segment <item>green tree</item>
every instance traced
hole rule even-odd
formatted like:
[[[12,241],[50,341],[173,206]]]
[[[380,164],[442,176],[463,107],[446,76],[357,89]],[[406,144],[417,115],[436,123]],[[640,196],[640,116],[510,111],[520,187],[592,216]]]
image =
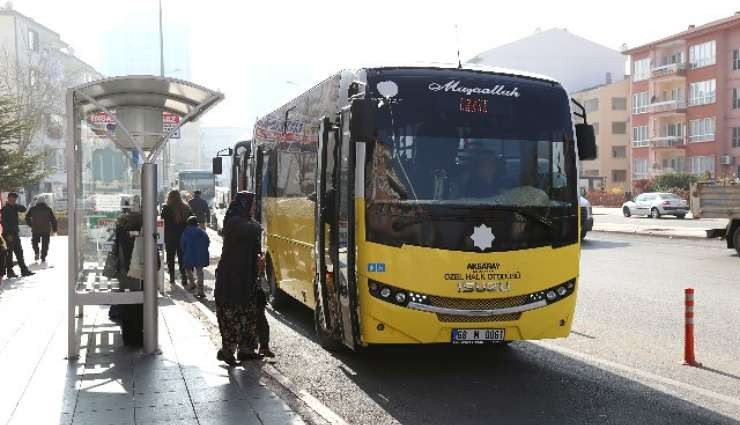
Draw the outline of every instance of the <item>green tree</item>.
[[[23,138],[24,133],[29,132],[29,124],[21,116],[17,100],[7,96],[0,96],[0,191],[11,191],[38,183],[45,175],[43,164],[45,157],[44,153],[32,153],[25,149],[20,149],[20,142]]]

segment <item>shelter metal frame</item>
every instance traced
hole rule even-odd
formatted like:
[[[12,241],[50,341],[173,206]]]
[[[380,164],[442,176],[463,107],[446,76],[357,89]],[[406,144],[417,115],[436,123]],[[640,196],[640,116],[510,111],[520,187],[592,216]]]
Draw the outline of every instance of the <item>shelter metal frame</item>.
[[[158,352],[158,305],[156,233],[156,160],[163,146],[183,125],[196,120],[224,98],[223,94],[189,82],[172,78],[153,76],[121,76],[94,81],[68,89],[66,100],[67,126],[66,137],[69,247],[68,264],[68,359],[76,359],[79,355],[77,327],[75,319],[78,307],[81,318],[83,305],[144,304],[144,353],[154,353]],[[119,149],[136,149],[143,161],[141,166],[142,228],[142,237],[144,252],[144,268],[143,291],[115,292],[117,291],[78,293],[80,244],[77,237],[78,222],[81,218],[77,210],[77,180],[81,167],[82,143],[80,122],[96,112],[102,112],[112,119],[126,140],[119,140],[112,134],[108,135]],[[150,113],[170,112],[180,117],[180,122],[166,133],[132,133],[113,111],[119,108],[145,110]],[[158,137],[153,146],[145,146],[136,138],[141,135]]]

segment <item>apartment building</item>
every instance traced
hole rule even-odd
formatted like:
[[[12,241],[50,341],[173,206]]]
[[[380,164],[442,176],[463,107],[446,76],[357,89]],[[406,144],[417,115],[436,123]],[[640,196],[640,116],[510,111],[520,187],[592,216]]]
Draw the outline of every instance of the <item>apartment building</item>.
[[[740,11],[732,16],[699,26],[690,25],[686,31],[624,51],[631,59],[631,73],[630,96],[631,104],[630,129],[632,177],[634,181],[653,178],[667,172],[688,172],[696,174],[709,174],[713,177],[740,176]]]
[[[64,199],[67,185],[66,174],[64,131],[65,100],[66,88],[99,78],[101,74],[92,67],[74,55],[73,49],[61,39],[60,34],[15,10],[7,3],[5,7],[0,7],[0,93],[16,97],[30,106],[26,118],[32,122],[32,129],[30,133],[30,149],[36,152],[44,152],[46,159],[42,165],[48,175],[35,187],[27,188],[27,195],[42,192],[52,192]]]
[[[596,135],[598,150],[598,159],[590,161],[582,161],[580,165],[580,179],[588,181],[589,189],[602,189],[609,190],[617,188],[627,191],[630,186],[628,176],[628,122],[629,118],[628,101],[630,81],[625,78],[613,83],[609,82],[599,86],[573,93],[572,97],[578,101],[585,107],[589,123],[593,124]]]

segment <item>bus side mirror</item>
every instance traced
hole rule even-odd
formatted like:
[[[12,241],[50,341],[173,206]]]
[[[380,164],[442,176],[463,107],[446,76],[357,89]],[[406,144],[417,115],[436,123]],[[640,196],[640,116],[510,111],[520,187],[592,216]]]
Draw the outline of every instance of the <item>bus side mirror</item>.
[[[576,124],[575,126],[579,160],[583,161],[586,160],[592,160],[597,159],[597,148],[594,127],[589,124]]]
[[[352,140],[361,142],[365,142],[372,139],[374,136],[374,130],[373,119],[374,115],[372,106],[377,105],[376,102],[371,99],[353,99],[350,109],[351,114],[349,126]]]
[[[220,157],[214,157],[212,160],[212,173],[215,175],[221,175],[222,173],[222,166],[223,168],[222,162],[222,158]]]

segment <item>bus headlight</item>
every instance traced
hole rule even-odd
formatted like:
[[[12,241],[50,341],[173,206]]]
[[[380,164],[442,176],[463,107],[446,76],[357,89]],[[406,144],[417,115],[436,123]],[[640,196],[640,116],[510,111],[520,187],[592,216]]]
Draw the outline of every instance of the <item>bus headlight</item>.
[[[546,296],[549,301],[554,301],[557,297],[557,295],[555,291],[551,290],[546,293]]]
[[[383,298],[388,298],[391,294],[391,290],[387,287],[385,287],[381,289],[380,294]]]
[[[562,297],[563,296],[567,293],[567,289],[563,286],[561,286],[557,288],[557,291],[558,295]]]
[[[399,304],[403,304],[406,300],[406,294],[403,292],[397,292],[395,295],[395,299]]]

